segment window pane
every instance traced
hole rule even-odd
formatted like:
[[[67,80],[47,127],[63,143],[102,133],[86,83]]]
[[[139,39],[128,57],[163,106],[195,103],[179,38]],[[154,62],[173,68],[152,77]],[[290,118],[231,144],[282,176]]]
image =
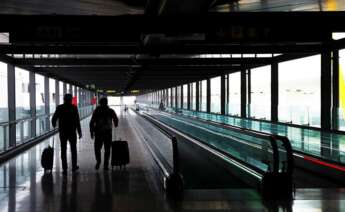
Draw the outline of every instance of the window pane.
[[[59,84],[59,104],[62,104],[63,102],[63,95],[64,97],[63,90],[63,82],[60,81]]]
[[[172,96],[171,100],[172,104],[171,104],[174,109],[176,107],[175,102],[175,88],[174,86],[171,90],[171,96]]]
[[[229,97],[228,110],[228,114],[231,115],[240,116],[241,108],[240,103],[241,105],[241,74],[240,72],[236,72],[236,73],[229,74]]]
[[[8,120],[8,85],[7,68],[7,64],[0,62],[0,122],[7,122]],[[8,145],[8,127],[6,126],[0,126],[0,152],[1,152],[7,149]]]
[[[196,82],[195,82],[191,84],[191,91],[190,89],[191,95],[191,110],[196,110]]]
[[[168,107],[171,107],[171,90],[169,87],[168,92]]]
[[[321,64],[321,58],[320,54],[315,56],[307,57],[290,61],[279,63],[279,121],[305,125],[320,126],[320,86]]]
[[[250,112],[250,116],[254,118],[264,119],[268,119],[268,121],[271,117],[270,110],[271,112],[271,66],[262,66],[264,67],[255,68],[251,70],[251,97]]]
[[[215,77],[210,80],[211,88],[211,112],[216,113],[220,113],[221,111],[221,77]]]
[[[45,95],[44,82],[44,78],[42,75],[36,74],[35,75],[36,98],[36,115],[40,115],[45,114]]]
[[[188,84],[184,84],[186,85],[183,85],[183,108],[186,109],[187,109],[188,97],[188,89],[187,88]]]
[[[199,94],[200,98],[200,103],[199,101],[200,107],[200,111],[202,111],[206,112],[207,108],[207,82],[208,81],[204,80],[200,82],[200,91],[199,89],[200,95]]]
[[[338,115],[339,119],[339,130],[345,130],[345,73],[344,75],[345,67],[345,49],[343,49],[339,51],[339,111]]]
[[[8,86],[7,81],[8,83],[7,72],[7,64],[5,63],[0,62],[0,122],[4,122],[8,121]]]
[[[177,108],[181,108],[181,86],[177,86],[177,95],[176,93],[177,97]]]
[[[20,119],[29,117],[31,116],[30,105],[29,81],[29,72],[25,70],[16,67],[15,70],[15,89],[16,96],[15,94],[16,102],[16,119]]]
[[[56,92],[55,88],[56,88],[55,84],[55,80],[53,79],[49,79],[49,95],[50,101],[49,99],[50,109],[50,113],[54,113],[56,108]]]

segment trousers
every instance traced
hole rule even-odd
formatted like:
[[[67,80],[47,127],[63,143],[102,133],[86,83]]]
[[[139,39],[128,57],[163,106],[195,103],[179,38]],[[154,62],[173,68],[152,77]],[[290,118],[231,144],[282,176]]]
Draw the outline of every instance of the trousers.
[[[103,162],[104,167],[108,167],[109,163],[110,153],[112,137],[112,133],[111,131],[107,131],[105,132],[101,132],[103,133],[97,132],[95,134],[95,141],[94,145],[95,155],[97,163],[101,163],[101,150],[104,144],[104,164]]]
[[[68,166],[67,161],[67,154],[66,156],[67,148],[67,142],[69,142],[70,146],[71,153],[72,159],[72,168],[75,168],[77,165],[77,147],[76,145],[77,141],[77,137],[76,133],[68,134],[62,134],[60,132],[61,155],[62,167],[63,170],[67,170]]]

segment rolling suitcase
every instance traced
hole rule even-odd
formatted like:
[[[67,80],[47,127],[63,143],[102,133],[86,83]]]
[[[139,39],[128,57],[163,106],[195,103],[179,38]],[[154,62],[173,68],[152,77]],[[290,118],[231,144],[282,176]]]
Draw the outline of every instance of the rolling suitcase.
[[[50,146],[50,145],[43,150],[41,158],[41,164],[44,169],[44,171],[51,170],[53,169],[54,153],[54,142],[55,138],[53,135],[53,147]]]
[[[115,166],[120,166],[121,169],[124,165],[125,168],[128,163],[129,165],[130,159],[129,152],[128,143],[127,141],[123,141],[120,139],[121,140],[116,140],[112,142],[112,151],[111,164],[112,168]]]

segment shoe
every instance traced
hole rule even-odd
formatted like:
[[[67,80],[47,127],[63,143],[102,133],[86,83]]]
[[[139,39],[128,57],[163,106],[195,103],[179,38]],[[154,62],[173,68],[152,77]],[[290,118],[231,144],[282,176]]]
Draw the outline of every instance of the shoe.
[[[98,161],[95,166],[95,169],[98,170],[100,166],[100,163]]]
[[[79,168],[79,166],[75,166],[72,170],[74,172],[78,170]]]

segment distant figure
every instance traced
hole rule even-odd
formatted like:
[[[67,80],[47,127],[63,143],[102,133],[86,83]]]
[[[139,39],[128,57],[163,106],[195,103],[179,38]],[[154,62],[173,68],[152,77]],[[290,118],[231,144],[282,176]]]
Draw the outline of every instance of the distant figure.
[[[161,101],[159,106],[159,110],[163,110],[161,111],[165,110],[164,106],[163,101]]]
[[[67,93],[64,97],[64,103],[58,106],[52,118],[52,125],[55,129],[57,120],[59,121],[59,129],[61,149],[61,158],[62,162],[63,174],[66,175],[68,166],[67,165],[67,159],[66,155],[67,145],[67,141],[69,141],[72,157],[72,170],[73,172],[79,169],[79,167],[77,164],[77,148],[76,144],[77,140],[77,136],[76,132],[78,132],[79,140],[82,136],[80,121],[78,110],[76,106],[72,104],[72,95]]]
[[[116,128],[118,125],[118,119],[116,114],[114,110],[108,107],[108,99],[104,97],[99,100],[100,105],[94,110],[90,123],[90,131],[92,140],[95,136],[95,141],[94,145],[95,155],[97,163],[96,164],[95,169],[98,170],[101,163],[101,150],[104,143],[104,150],[105,148],[104,157],[104,170],[108,170],[109,161],[111,144],[112,140],[112,123]]]

